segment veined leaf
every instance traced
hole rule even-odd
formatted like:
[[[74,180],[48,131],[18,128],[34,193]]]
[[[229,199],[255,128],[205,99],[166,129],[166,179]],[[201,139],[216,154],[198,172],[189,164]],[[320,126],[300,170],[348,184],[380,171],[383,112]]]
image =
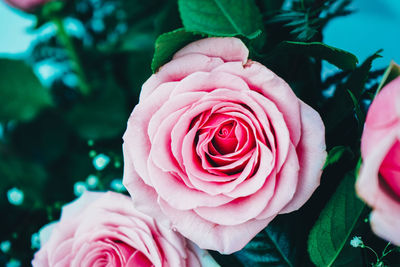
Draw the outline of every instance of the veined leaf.
[[[175,52],[176,52],[180,49],[186,45],[201,38],[201,35],[197,35],[193,33],[189,32],[184,29],[178,29],[171,32],[165,33],[159,36],[156,41],[155,46],[155,50],[151,66],[153,73],[157,71],[159,67],[163,65],[169,61]]]
[[[346,146],[334,146],[329,152],[325,163],[323,167],[324,170],[327,166],[328,166],[333,164],[337,162],[346,154],[352,154],[352,152],[350,148]]]
[[[320,42],[300,42],[284,41],[279,44],[276,49],[271,52],[270,57],[275,57],[281,54],[299,54],[308,56],[313,57],[319,59],[325,60],[341,69],[346,70],[353,70],[357,66],[358,60],[356,56],[348,52],[341,49],[330,46]]]
[[[43,108],[52,104],[51,97],[47,89],[43,87],[31,69],[23,61],[7,59],[0,59],[0,121],[17,120],[27,120],[31,119]]]
[[[355,266],[350,263],[353,256],[357,256],[354,250],[348,251],[352,249],[349,245],[349,239],[366,206],[355,194],[355,179],[354,174],[350,173],[346,175],[334,194],[321,213],[310,233],[308,243],[308,249],[310,257],[315,265],[327,267],[332,266]],[[347,255],[345,257],[341,256],[342,253]]]
[[[179,9],[183,24],[186,30],[190,31],[203,33],[215,36],[235,36],[240,35],[252,39],[256,38],[261,33],[263,28],[262,17],[258,8],[253,0],[204,0],[200,1],[196,0],[179,0]]]
[[[293,219],[292,215],[281,215],[276,218],[261,232],[254,238],[241,250],[235,253],[236,257],[246,266],[260,267],[263,266],[283,266],[288,267],[297,266],[296,258],[297,254],[297,247],[295,243],[300,227],[293,226]]]

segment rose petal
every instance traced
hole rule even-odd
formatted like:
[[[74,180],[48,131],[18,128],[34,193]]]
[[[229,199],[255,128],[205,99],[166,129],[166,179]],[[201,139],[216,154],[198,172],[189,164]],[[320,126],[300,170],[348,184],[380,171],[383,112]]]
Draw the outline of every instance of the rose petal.
[[[300,167],[297,181],[296,190],[292,200],[290,202],[280,213],[287,213],[298,209],[308,200],[319,185],[323,166],[326,158],[325,133],[324,125],[318,113],[302,101],[300,101],[301,112],[302,130],[301,139],[296,149]]]
[[[175,228],[183,235],[197,244],[201,248],[205,248],[218,251],[223,254],[230,254],[241,249],[260,231],[274,218],[269,218],[265,220],[252,220],[242,224],[232,226],[218,225],[205,220],[192,211],[184,211],[175,209],[168,205],[165,201],[161,200],[159,204],[164,212],[171,220],[174,228]],[[192,230],[196,228],[196,232]]]
[[[200,54],[205,55],[211,57],[219,57],[226,61],[239,61],[243,64],[247,62],[247,58],[249,52],[247,48],[241,40],[237,38],[206,38],[193,42],[179,50],[174,56],[173,59],[175,59],[191,54]]]
[[[177,81],[181,80],[190,74],[195,73],[193,72],[203,71],[207,72],[222,64],[224,62],[218,58],[211,58],[203,55],[197,54],[191,54],[171,61],[162,66],[158,72],[154,74],[143,84],[142,89],[140,95],[140,99],[139,103],[143,101],[151,94],[155,91],[160,84],[168,82]]]

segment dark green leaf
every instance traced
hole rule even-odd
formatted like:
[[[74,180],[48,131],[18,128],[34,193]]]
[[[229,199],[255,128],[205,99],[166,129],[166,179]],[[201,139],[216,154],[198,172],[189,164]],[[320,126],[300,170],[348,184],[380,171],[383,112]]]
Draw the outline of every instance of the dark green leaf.
[[[353,257],[359,256],[354,249],[349,246],[349,240],[354,229],[366,206],[363,202],[359,200],[355,193],[355,178],[353,174],[349,173],[344,178],[334,194],[321,213],[310,233],[308,243],[308,249],[310,257],[314,264],[318,266],[356,266],[351,264]]]
[[[364,91],[366,82],[368,78],[373,61],[381,56],[379,54],[381,50],[379,50],[364,61],[362,65],[352,72],[345,83],[338,86],[336,90],[335,95],[332,101],[332,105],[326,117],[325,122],[327,132],[329,132],[333,129],[351,113],[354,105],[348,95],[347,90],[351,91],[357,102]]]
[[[346,154],[352,154],[352,152],[350,148],[346,146],[334,146],[329,152],[323,168],[324,169],[328,166],[333,164],[337,162]]]
[[[362,132],[363,127],[365,120],[365,116],[360,106],[358,101],[354,95],[350,90],[347,90],[347,91],[349,94],[353,103],[354,109],[356,116],[357,122],[358,120],[359,130],[361,134]]]
[[[400,76],[400,65],[397,64],[393,61],[392,60],[389,66],[386,70],[380,83],[377,90],[377,93],[387,84],[391,81]]]
[[[121,136],[126,127],[126,122],[128,118],[128,114],[126,109],[125,98],[123,91],[111,81],[105,81],[105,83],[100,89],[101,91],[81,103],[76,104],[68,113],[66,116],[71,125],[77,132],[80,137],[84,139],[103,139]]]
[[[330,46],[323,43],[317,42],[305,43],[307,42],[300,42],[284,41],[279,44],[276,49],[275,49],[270,53],[269,57],[276,57],[282,54],[297,54],[304,55],[312,57],[319,59],[325,60],[341,69],[346,70],[354,70],[358,62],[357,57],[350,53],[341,49]]]
[[[190,32],[188,32],[183,29],[177,29],[177,30],[160,35],[157,39],[155,45],[155,51],[152,62],[151,67],[154,73],[158,70],[159,66],[160,67],[166,63],[172,58],[173,54],[186,45],[192,42],[201,38],[201,35],[196,35]]]
[[[253,0],[204,0],[200,1],[196,0],[179,0],[179,10],[185,29],[189,31],[204,33],[209,35],[218,36],[235,36],[240,35],[252,39],[256,38],[262,31],[263,27],[262,18],[260,12],[255,4]]]
[[[372,62],[376,59],[381,57],[382,56],[378,54],[382,52],[382,50],[378,50],[378,51],[366,59],[360,67],[358,68],[352,73],[347,81],[343,87],[344,88],[350,90],[358,100],[364,90],[365,84],[368,79],[368,76],[372,66]]]
[[[297,266],[297,250],[299,249],[298,244],[296,244],[297,239],[299,236],[301,227],[293,226],[293,219],[298,215],[281,215],[276,218],[261,232],[254,238],[241,250],[235,253],[236,257],[246,266],[260,267],[263,266]]]
[[[23,62],[18,60],[0,59],[0,121],[19,120],[27,120],[31,119],[43,108],[51,105],[51,98],[47,89],[43,87],[31,69]]]

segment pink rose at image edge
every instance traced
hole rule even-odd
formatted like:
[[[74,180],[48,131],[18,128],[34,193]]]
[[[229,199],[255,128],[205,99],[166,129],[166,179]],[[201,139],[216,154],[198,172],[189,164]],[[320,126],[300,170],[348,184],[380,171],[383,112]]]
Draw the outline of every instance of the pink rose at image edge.
[[[45,4],[52,0],[5,0],[5,2],[18,9],[28,12],[32,11],[38,7]]]
[[[400,76],[382,88],[381,92],[376,96],[371,105],[368,112],[361,141],[361,150],[363,162],[356,185],[358,195],[373,209],[370,220],[373,231],[379,236],[397,245],[400,245]]]
[[[173,59],[147,80],[142,88],[139,103],[132,112],[124,138],[124,184],[130,193],[137,208],[178,231],[203,249],[211,249],[227,254],[240,250],[277,215],[297,210],[308,200],[319,184],[326,153],[325,149],[324,126],[318,113],[296,97],[288,84],[260,63],[248,60],[248,50],[241,40],[236,38],[207,38],[189,44],[174,55]]]
[[[204,266],[202,262],[208,262],[208,266],[219,266],[211,264],[213,260],[209,254],[187,241],[177,233],[158,225],[153,219],[135,209],[130,198],[124,195],[112,192],[103,193],[97,192],[86,192],[79,198],[63,207],[60,221],[51,224],[40,231],[41,243],[41,249],[35,255],[32,263],[33,267],[72,266],[97,266],[96,264],[106,263],[115,266],[194,266]],[[44,237],[44,232],[50,232],[49,237]]]

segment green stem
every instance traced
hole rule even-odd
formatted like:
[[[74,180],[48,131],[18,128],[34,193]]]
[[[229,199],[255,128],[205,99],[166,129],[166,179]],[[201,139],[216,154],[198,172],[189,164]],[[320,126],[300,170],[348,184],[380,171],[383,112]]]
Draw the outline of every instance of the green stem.
[[[363,245],[365,246],[362,248],[366,248],[373,252],[373,253],[376,257],[377,262],[375,263],[379,263],[380,259],[378,255],[371,247]]]
[[[76,73],[78,77],[78,82],[79,88],[82,94],[86,96],[89,95],[91,89],[87,81],[86,75],[83,70],[82,64],[75,48],[73,41],[66,31],[64,26],[63,19],[59,17],[56,17],[52,20],[55,24],[57,29],[57,33],[60,40],[64,46],[67,51],[69,57],[71,61],[72,68]]]

